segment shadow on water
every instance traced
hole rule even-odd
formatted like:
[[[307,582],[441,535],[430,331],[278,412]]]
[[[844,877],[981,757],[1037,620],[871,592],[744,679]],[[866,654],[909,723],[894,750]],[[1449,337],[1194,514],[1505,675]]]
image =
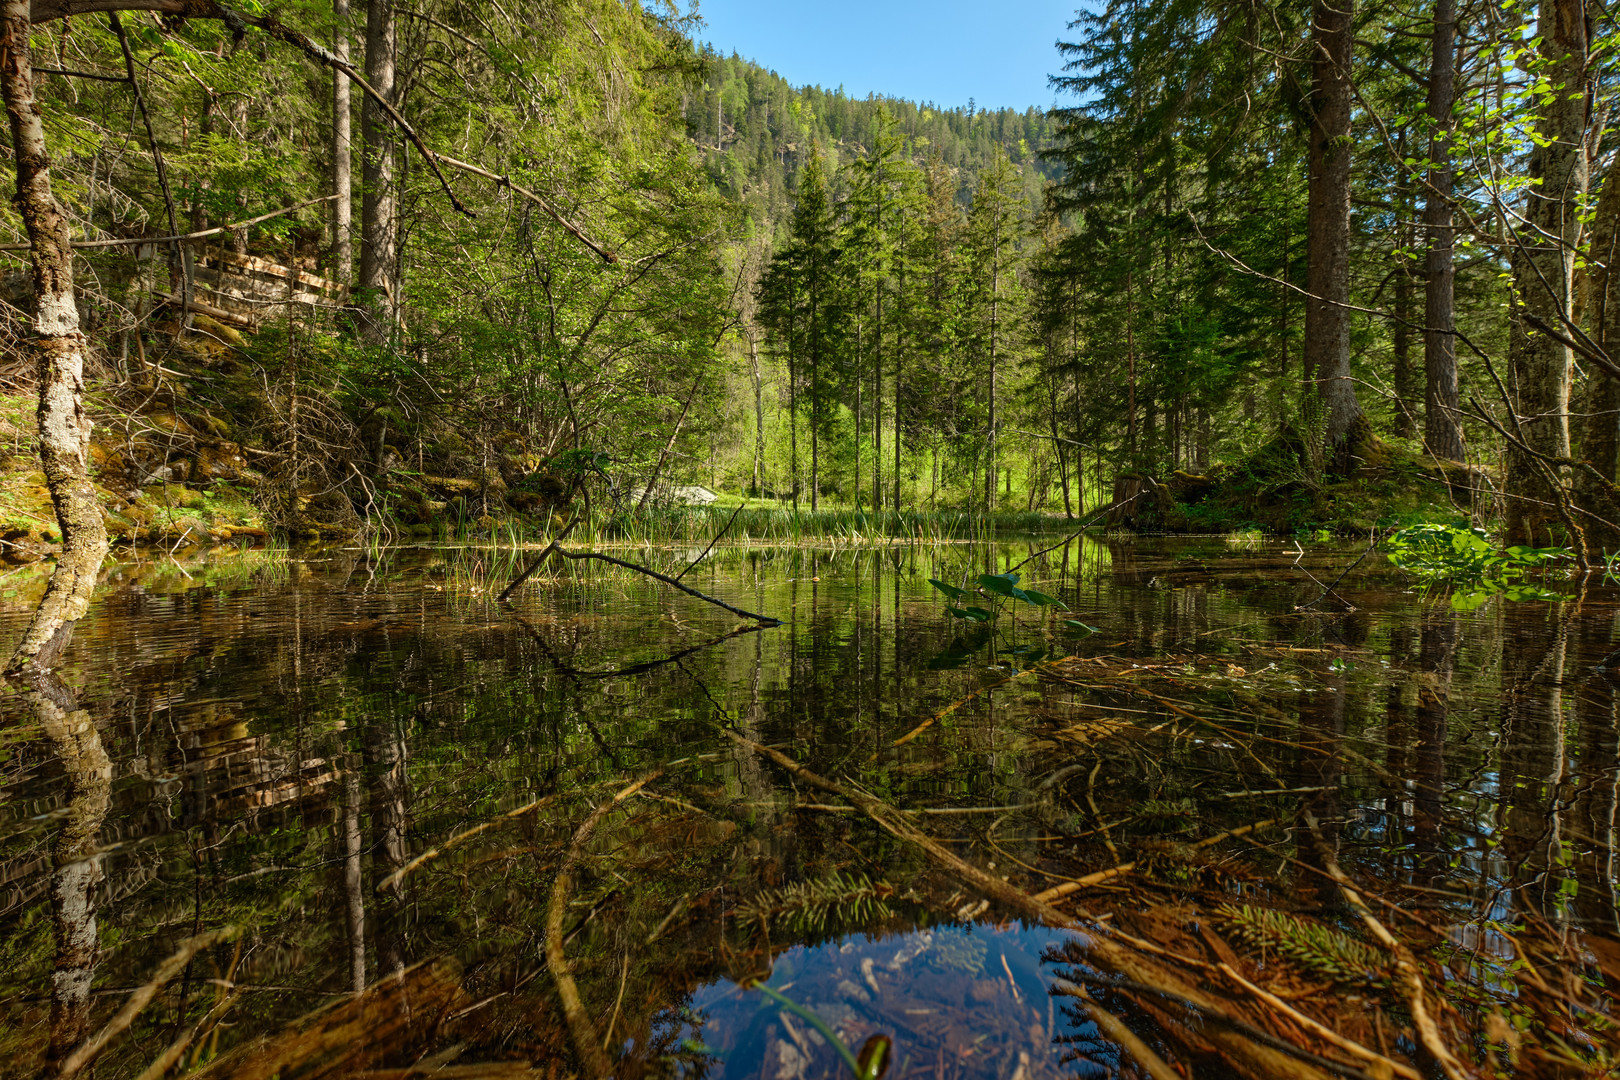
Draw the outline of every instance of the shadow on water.
[[[1429,1069],[1394,962],[1348,896],[1358,895],[1417,952],[1441,1030],[1483,1067],[1579,1076],[1614,1037],[1602,983],[1620,971],[1620,734],[1614,684],[1592,669],[1612,649],[1620,592],[1589,589],[1577,604],[1495,604],[1461,614],[1369,559],[1326,602],[1280,546],[1084,540],[1039,555],[1020,571],[1096,633],[1010,610],[991,628],[952,626],[927,578],[958,582],[1023,563],[1042,543],[815,549],[721,547],[684,579],[704,592],[784,620],[764,631],[629,574],[570,564],[504,606],[493,599],[520,556],[472,549],[392,549],[115,564],[57,679],[8,690],[0,743],[0,1075],[75,1072],[94,1055],[97,1077],[590,1074],[579,1020],[616,1073],[799,1079],[851,1075],[847,1058],[888,1045],[889,1078],[1149,1075],[1160,1057],[1202,1076],[1236,1071],[1226,1036],[1276,1041],[1278,1012],[1222,973],[1223,964],[1376,1054]],[[1188,973],[1186,994],[1134,983],[1068,931],[1017,922],[911,842],[746,746],[771,746],[821,777],[889,805],[953,855]],[[1288,1075],[1387,1075],[1386,1068],[1286,1021]],[[19,631],[37,583],[23,571],[0,583],[3,631]],[[1323,546],[1303,564],[1328,581],[1358,553]],[[700,552],[647,548],[636,557],[673,574]],[[571,1009],[547,947],[561,948],[577,998]],[[1540,996],[1560,1003],[1562,1021],[1529,1008]]]

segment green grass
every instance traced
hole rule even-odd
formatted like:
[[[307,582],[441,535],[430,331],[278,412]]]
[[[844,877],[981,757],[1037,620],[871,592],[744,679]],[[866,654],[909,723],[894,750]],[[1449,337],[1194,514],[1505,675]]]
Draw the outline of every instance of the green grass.
[[[819,540],[849,543],[936,542],[1054,534],[1078,528],[1079,523],[1046,513],[1010,512],[986,516],[962,512],[872,511],[848,509],[798,510],[765,504],[740,507],[734,497],[730,505],[651,509],[612,517],[600,514],[582,523],[570,534],[570,542],[583,547],[595,544],[687,544],[708,542],[731,522],[725,542],[772,544]],[[503,519],[490,528],[454,524],[438,529],[432,539],[447,542],[493,541],[514,546],[541,540],[552,531],[542,522]]]

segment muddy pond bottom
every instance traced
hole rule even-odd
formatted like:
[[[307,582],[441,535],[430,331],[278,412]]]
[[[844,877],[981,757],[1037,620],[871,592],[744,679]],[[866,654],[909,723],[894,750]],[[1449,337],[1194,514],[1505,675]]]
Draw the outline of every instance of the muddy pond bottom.
[[[848,1075],[851,1066],[845,1056],[875,1058],[879,1041],[887,1040],[891,1076],[932,1075],[949,1065],[952,1074],[987,1078],[1048,1075],[1102,1076],[1118,1064],[1117,1052],[1099,1039],[1095,1024],[1049,991],[1054,979],[1050,970],[1063,936],[1047,930],[972,924],[950,925],[879,936],[853,935],[817,946],[795,946],[775,955],[769,979],[741,986],[728,979],[702,986],[676,1018],[678,1051],[688,1068],[715,1077],[815,1078]]]

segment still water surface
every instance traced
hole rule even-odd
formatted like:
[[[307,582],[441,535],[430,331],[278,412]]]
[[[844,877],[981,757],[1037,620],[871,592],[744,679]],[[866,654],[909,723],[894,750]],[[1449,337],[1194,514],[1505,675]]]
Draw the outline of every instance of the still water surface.
[[[512,556],[466,549],[405,549],[114,564],[60,674],[68,698],[9,691],[0,720],[0,1075],[35,1075],[95,1032],[188,941],[214,931],[95,1064],[96,1077],[140,1076],[152,1063],[266,1077],[483,1069],[476,1075],[577,1072],[581,1066],[546,957],[548,911],[577,829],[631,780],[664,769],[574,848],[560,931],[585,1014],[624,1072],[792,1079],[848,1074],[833,1044],[892,1038],[891,1078],[1106,1076],[1121,1052],[1055,984],[1086,973],[1062,932],[1023,927],[873,823],[726,737],[725,727],[900,808],[955,854],[1031,892],[1131,862],[1064,902],[1170,927],[1189,905],[1250,899],[1321,912],[1327,894],[1300,821],[1316,819],[1345,869],[1455,942],[1458,972],[1508,966],[1500,930],[1531,921],[1565,941],[1575,967],[1611,964],[1620,953],[1616,858],[1620,736],[1613,683],[1593,668],[1617,647],[1617,592],[1589,589],[1577,603],[1498,605],[1458,614],[1373,556],[1313,605],[1358,549],[1088,538],[1037,556],[1020,571],[1096,633],[1020,615],[992,633],[950,621],[929,581],[1020,565],[1045,544],[845,549],[721,549],[684,579],[702,591],[785,620],[779,628],[740,633],[736,618],[631,575],[577,566],[497,604]],[[40,580],[25,570],[9,577],[0,634],[20,633]],[[673,573],[698,552],[648,549],[627,555]],[[1123,996],[1114,1007],[1147,1035],[1154,1023]],[[1154,679],[1149,695],[1119,689],[1139,668]]]

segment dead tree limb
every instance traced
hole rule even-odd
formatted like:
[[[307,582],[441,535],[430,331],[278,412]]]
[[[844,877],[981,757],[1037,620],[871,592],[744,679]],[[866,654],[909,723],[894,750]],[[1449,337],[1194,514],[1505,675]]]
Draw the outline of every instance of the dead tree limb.
[[[564,949],[563,922],[573,884],[573,874],[585,845],[607,814],[661,775],[664,770],[660,767],[623,789],[593,812],[575,833],[554,880],[547,914],[545,951],[547,966],[553,977],[576,1048],[589,1075],[599,1080],[612,1076],[613,1066],[598,1037],[593,1023],[582,1003]]]
[[[1088,959],[1100,967],[1189,1002],[1206,1015],[1219,1019],[1228,1015],[1216,998],[1178,971],[1111,937],[1105,927],[1094,933],[1073,918],[1002,879],[967,862],[916,828],[904,815],[878,799],[852,787],[821,777],[777,750],[758,743],[725,727],[721,729],[735,743],[769,759],[805,784],[837,794],[864,812],[875,824],[896,837],[921,849],[929,858],[980,893],[1028,921],[1078,933]],[[1313,1065],[1247,1039],[1236,1031],[1215,1023],[1198,1032],[1201,1038],[1218,1046],[1229,1061],[1241,1065],[1246,1074],[1257,1077],[1323,1080],[1331,1074]]]

